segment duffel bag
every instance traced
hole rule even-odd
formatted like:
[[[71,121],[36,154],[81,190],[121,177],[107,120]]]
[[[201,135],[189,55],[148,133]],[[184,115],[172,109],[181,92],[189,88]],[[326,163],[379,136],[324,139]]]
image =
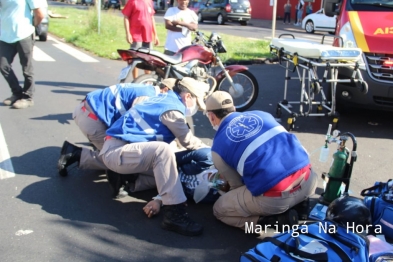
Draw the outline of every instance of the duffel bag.
[[[381,234],[393,241],[393,201],[386,198],[386,194],[384,194],[379,197],[365,197],[363,201],[366,206],[370,209],[372,219],[372,223],[376,234]]]
[[[326,220],[308,225],[302,225],[287,232],[279,234],[273,237],[266,237],[258,244],[253,248],[241,255],[240,262],[252,261],[343,261],[357,261],[361,262],[368,261],[369,257],[368,248],[368,241],[367,237],[361,235],[353,232],[345,228]]]

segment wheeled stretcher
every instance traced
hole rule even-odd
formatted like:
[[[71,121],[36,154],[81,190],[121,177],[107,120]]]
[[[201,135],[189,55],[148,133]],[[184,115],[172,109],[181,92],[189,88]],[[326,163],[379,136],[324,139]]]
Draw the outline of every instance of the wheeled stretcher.
[[[270,52],[278,58],[280,65],[286,69],[285,78],[284,95],[284,99],[277,104],[276,115],[281,118],[282,108],[291,115],[288,119],[287,124],[287,130],[294,129],[295,123],[297,117],[312,116],[326,116],[333,117],[333,129],[337,129],[339,115],[336,111],[336,87],[337,83],[355,83],[361,89],[363,93],[367,93],[368,87],[359,70],[359,64],[362,52],[360,48],[343,48],[324,44],[325,35],[320,43],[308,40],[296,39],[292,34],[282,34],[278,38],[274,38],[270,45]],[[300,101],[287,101],[288,81],[297,78],[300,82]],[[338,79],[338,68],[345,67],[352,69],[353,73],[350,79]],[[324,68],[323,77],[318,77],[318,68],[320,67]],[[327,96],[322,87],[322,83],[328,83]],[[298,105],[298,111],[295,113],[293,105]],[[290,74],[297,74],[297,77],[291,77]],[[338,36],[331,36],[341,40]],[[315,113],[313,107],[317,109]],[[319,70],[320,75],[322,70]]]

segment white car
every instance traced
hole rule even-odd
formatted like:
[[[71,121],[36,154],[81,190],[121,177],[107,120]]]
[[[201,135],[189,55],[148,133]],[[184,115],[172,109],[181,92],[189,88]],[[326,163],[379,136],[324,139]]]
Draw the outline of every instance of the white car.
[[[302,28],[308,33],[314,33],[314,31],[326,31],[330,33],[334,34],[336,26],[336,16],[332,17],[329,17],[324,14],[324,10],[320,8],[320,10],[314,13],[308,15],[303,18],[302,23]]]

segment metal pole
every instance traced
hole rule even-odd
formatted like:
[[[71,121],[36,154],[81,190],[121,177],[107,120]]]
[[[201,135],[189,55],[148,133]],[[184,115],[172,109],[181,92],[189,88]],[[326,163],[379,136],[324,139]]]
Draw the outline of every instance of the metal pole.
[[[275,36],[276,20],[277,6],[277,0],[274,0],[273,3],[273,13],[272,28],[272,40]]]
[[[98,16],[98,34],[100,34],[100,25],[101,15],[100,17],[101,11],[101,0],[98,0],[97,10]]]

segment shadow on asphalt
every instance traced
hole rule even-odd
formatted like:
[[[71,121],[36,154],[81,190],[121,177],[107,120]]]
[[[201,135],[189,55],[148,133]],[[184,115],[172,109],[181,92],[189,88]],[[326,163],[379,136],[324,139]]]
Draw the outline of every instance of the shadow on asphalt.
[[[95,89],[104,88],[107,86],[101,85],[94,85],[78,83],[70,82],[63,82],[45,81],[36,81],[35,84],[38,85],[46,85],[52,87],[71,88],[75,88],[73,87],[80,88],[92,88],[93,90]]]
[[[85,234],[89,237],[98,238],[110,246],[126,250],[132,248],[128,242],[137,240],[156,244],[154,250],[140,250],[135,246],[133,257],[139,261],[151,261],[155,258],[164,261],[185,260],[206,261],[236,261],[241,253],[254,246],[260,240],[258,235],[246,234],[241,230],[227,226],[214,218],[211,204],[196,204],[189,201],[188,211],[191,217],[204,225],[204,232],[202,236],[196,237],[186,237],[160,229],[162,214],[149,220],[141,210],[145,203],[158,193],[155,189],[136,193],[120,200],[111,199],[111,192],[107,183],[104,172],[85,170],[80,170],[75,167],[70,169],[68,177],[61,177],[57,174],[56,163],[59,156],[60,147],[45,147],[11,159],[14,165],[15,173],[19,176],[34,176],[46,178],[26,186],[17,197],[24,202],[40,206],[47,213],[61,216],[63,220],[52,220],[48,223],[59,223],[59,226],[80,228],[80,234]],[[93,250],[83,243],[76,243],[66,233],[58,239],[61,246],[73,253],[78,257],[82,257],[97,258],[93,261],[110,261],[114,259],[101,250]],[[94,227],[102,228],[97,232],[106,232],[106,235],[95,235]],[[163,256],[160,254],[170,251],[171,255]],[[116,257],[117,261],[130,261],[126,258],[120,260]],[[41,160],[46,165],[36,165]],[[149,254],[148,260],[145,254]],[[203,252],[199,252],[202,248]]]

